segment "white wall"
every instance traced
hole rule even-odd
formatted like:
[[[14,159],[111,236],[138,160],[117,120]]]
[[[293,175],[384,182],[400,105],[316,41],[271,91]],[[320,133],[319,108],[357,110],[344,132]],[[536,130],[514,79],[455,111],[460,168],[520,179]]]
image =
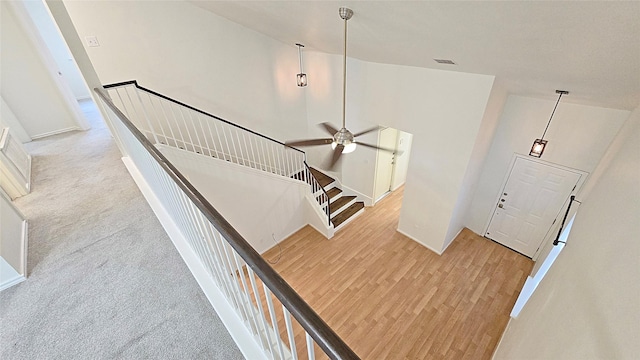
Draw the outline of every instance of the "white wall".
[[[41,57],[39,52],[31,40],[25,29],[20,25],[10,5],[6,2],[1,2],[0,21],[2,50],[0,54],[0,70],[2,74],[0,81],[0,92],[3,99],[9,106],[30,138],[35,138],[79,128],[75,116],[68,107],[65,99],[58,88]]]
[[[418,242],[439,253],[445,249],[445,238],[481,123],[494,78],[489,76],[370,63],[365,75],[366,81],[363,86],[367,101],[363,111],[363,119],[391,127],[413,134],[412,151],[409,161],[400,220],[398,229]]]
[[[0,95],[0,132],[2,128],[9,127],[13,136],[15,136],[19,141],[23,143],[31,141],[32,139],[24,129],[19,121],[9,106]]]
[[[409,162],[399,229],[417,241],[437,252],[443,251],[445,237],[462,183],[478,134],[493,81],[493,76],[479,75],[403,66],[373,63],[348,58],[347,113],[347,124],[349,129],[355,132],[377,125],[388,126],[413,134],[412,150]],[[311,137],[320,137],[323,133],[314,129],[315,124],[329,120],[336,126],[341,122],[341,101],[340,56],[312,53],[306,56],[306,69],[309,75],[309,83],[307,95],[307,110]],[[367,149],[359,150],[343,157],[341,171],[337,176],[345,186],[372,198],[376,151]],[[365,136],[359,140],[371,143],[377,142],[374,133],[371,139]],[[309,156],[310,161],[327,156],[329,151],[325,150],[319,157]],[[321,148],[312,152],[321,153]],[[320,73],[320,78],[312,81]]]
[[[462,183],[445,238],[444,248],[448,247],[465,225],[465,219],[469,211],[472,200],[477,189],[481,173],[486,161],[487,156],[507,98],[507,93],[503,86],[496,80],[493,85],[476,139]]]
[[[517,319],[512,320],[495,355],[495,359],[635,359],[640,351],[640,344],[637,339],[640,316],[640,269],[638,265],[640,258],[640,200],[640,108],[637,108],[629,121],[633,122],[626,140],[587,198],[583,200],[565,247]]]
[[[62,34],[64,40],[72,54],[83,78],[90,90],[90,94],[93,98],[93,89],[102,85],[90,60],[88,55],[63,2],[56,0],[46,0],[46,4],[55,21],[58,28]],[[100,107],[101,102],[95,101]]]
[[[308,138],[331,138],[329,134],[317,125],[326,122],[331,124],[337,129],[341,128],[342,118],[342,57],[340,56],[308,51],[304,53],[305,68],[308,75],[308,85],[305,90],[308,132]],[[325,146],[303,147],[307,155],[307,161],[310,165],[320,168],[331,176],[341,181],[342,179],[341,162],[336,167],[336,171],[328,172],[324,166],[330,157],[331,149]],[[354,84],[357,79],[353,77],[357,60],[348,59],[348,84]],[[348,126],[351,130],[350,118],[347,118]],[[351,103],[348,96],[347,104]]]
[[[81,39],[87,36],[96,36],[101,46],[85,48],[101,81],[105,84],[135,79],[144,86],[279,140],[304,137],[307,131],[303,88],[297,87],[295,75],[298,70],[297,49],[294,44],[285,44],[222,18],[185,1],[85,2],[65,1],[65,5]]]
[[[50,52],[59,70],[66,81],[76,99],[85,99],[90,98],[89,91],[65,42],[51,16],[48,9],[42,0],[36,1],[24,1],[23,3],[28,13]]]
[[[164,146],[160,149],[167,157],[246,240],[261,254],[307,224],[308,211],[305,196],[308,191],[308,185],[293,180],[201,155]]]
[[[556,101],[510,95],[507,100],[488,155],[470,208],[467,213],[465,225],[476,233],[482,234],[495,205],[496,199],[514,153],[528,154],[534,140],[541,136]],[[558,107],[545,137],[549,142],[542,157],[543,160],[591,173],[595,168],[618,131],[629,115],[629,111],[587,106],[561,102]]]

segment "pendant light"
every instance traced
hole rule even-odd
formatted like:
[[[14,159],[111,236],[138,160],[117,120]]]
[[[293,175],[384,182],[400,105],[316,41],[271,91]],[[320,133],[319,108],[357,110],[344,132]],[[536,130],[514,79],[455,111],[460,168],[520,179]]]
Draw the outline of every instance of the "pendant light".
[[[307,86],[307,76],[303,71],[302,53],[300,49],[304,47],[304,44],[296,43],[297,48],[298,46],[299,60],[299,65],[300,71],[297,75],[297,84],[299,87],[303,87]]]
[[[547,125],[541,138],[535,140],[531,148],[529,155],[535,157],[540,158],[544,151],[548,140],[544,140],[544,136],[545,136],[552,119],[554,115],[560,100],[563,95],[569,94],[569,92],[564,90],[556,90],[556,92],[559,96]]]

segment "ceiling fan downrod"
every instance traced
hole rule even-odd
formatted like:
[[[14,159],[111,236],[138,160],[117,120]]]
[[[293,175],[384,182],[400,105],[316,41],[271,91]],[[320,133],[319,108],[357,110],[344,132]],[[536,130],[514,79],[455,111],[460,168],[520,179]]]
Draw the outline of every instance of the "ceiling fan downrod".
[[[353,15],[353,11],[346,7],[339,7],[339,13],[340,17],[344,20],[344,36],[343,59],[343,82],[342,121],[342,129],[346,128],[346,73],[347,51],[347,22]]]

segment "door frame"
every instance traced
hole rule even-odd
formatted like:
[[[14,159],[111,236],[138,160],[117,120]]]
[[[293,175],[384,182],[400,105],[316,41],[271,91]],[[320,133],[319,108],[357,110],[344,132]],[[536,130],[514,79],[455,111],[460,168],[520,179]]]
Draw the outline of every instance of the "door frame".
[[[502,193],[509,179],[514,166],[517,159],[521,159],[535,162],[540,164],[557,168],[567,171],[576,173],[580,175],[580,177],[575,188],[571,192],[569,196],[579,193],[589,174],[589,172],[555,163],[536,158],[522,154],[514,153],[504,177],[490,212],[487,220],[483,229],[482,236],[485,237],[495,213],[495,208],[500,201]],[[541,251],[549,240],[549,231],[553,228],[554,222],[547,231],[538,248],[532,257],[532,261],[536,261]],[[556,216],[555,220],[562,216],[562,207],[560,211]]]
[[[37,51],[41,61],[48,70],[48,74],[53,81],[66,106],[77,125],[77,129],[85,131],[91,128],[80,107],[78,101],[73,94],[69,85],[59,72],[58,67],[44,40],[40,34],[29,13],[24,4],[17,2],[8,3],[20,25],[26,33],[34,47]],[[70,50],[61,32],[46,3],[42,1],[54,24],[67,47],[67,49],[74,60],[72,61],[77,65],[74,54]],[[78,69],[80,76],[89,90],[91,96],[91,91],[81,71]]]
[[[395,174],[395,166],[396,168],[395,155],[398,150],[398,136],[397,132],[400,130],[387,126],[383,126],[378,130],[377,137],[377,145],[380,146],[382,131],[386,130],[391,128],[396,131],[396,136],[394,144],[394,159],[391,170],[390,189],[379,197],[377,199],[375,193],[378,180],[378,174],[380,162],[380,158],[379,154],[380,150],[376,150],[376,157],[374,171],[373,193],[372,196],[372,204],[374,205],[385,197],[392,192],[391,187],[393,183],[394,178]]]

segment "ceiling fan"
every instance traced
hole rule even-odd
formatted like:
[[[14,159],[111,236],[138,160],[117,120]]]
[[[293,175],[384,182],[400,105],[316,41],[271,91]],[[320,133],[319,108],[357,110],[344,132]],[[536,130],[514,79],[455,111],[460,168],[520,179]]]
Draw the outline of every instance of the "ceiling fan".
[[[339,10],[339,15],[344,21],[344,40],[343,63],[343,80],[342,123],[342,128],[339,130],[327,122],[320,124],[323,129],[333,137],[327,138],[289,141],[284,143],[287,146],[301,146],[299,147],[308,146],[326,145],[331,144],[333,151],[328,168],[332,170],[340,158],[341,155],[352,152],[356,149],[356,144],[367,147],[390,152],[394,152],[395,150],[355,141],[356,137],[378,130],[381,127],[377,126],[357,133],[353,133],[346,128],[346,81],[347,37],[347,22],[353,15],[353,10],[342,6]]]

